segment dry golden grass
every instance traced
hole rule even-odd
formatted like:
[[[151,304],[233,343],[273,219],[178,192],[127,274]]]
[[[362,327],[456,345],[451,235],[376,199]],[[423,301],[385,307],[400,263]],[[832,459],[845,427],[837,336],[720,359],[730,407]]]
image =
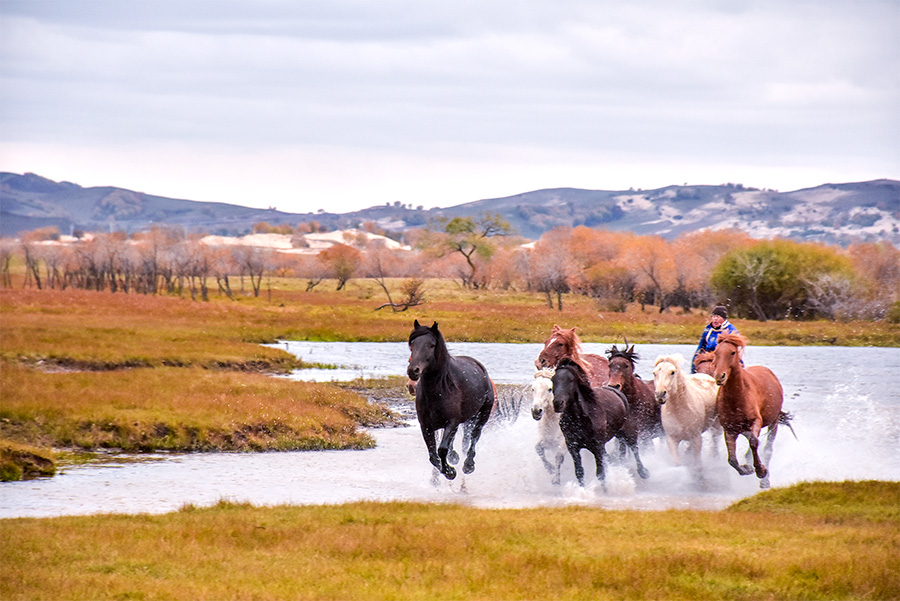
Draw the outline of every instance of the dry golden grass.
[[[738,509],[719,512],[669,511],[658,512],[614,511],[580,507],[513,510],[492,510],[446,505],[359,503],[339,506],[258,508],[226,503],[159,516],[106,516],[0,520],[0,596],[4,599],[383,599],[716,599],[739,600],[790,599],[897,599],[900,595],[900,529],[898,518],[899,483],[868,482],[806,485],[802,504],[779,498],[779,490],[759,495],[763,502],[757,507],[751,498]],[[832,513],[835,495],[856,510],[854,520]],[[819,508],[820,496],[829,499]]]
[[[2,363],[4,390],[0,418],[0,437],[32,444],[80,449],[115,448],[126,450],[274,450],[368,448],[375,442],[357,427],[362,424],[377,424],[391,420],[388,412],[354,393],[328,385],[294,381],[250,373],[211,371],[200,368],[140,368],[101,372],[43,372],[27,366]]]

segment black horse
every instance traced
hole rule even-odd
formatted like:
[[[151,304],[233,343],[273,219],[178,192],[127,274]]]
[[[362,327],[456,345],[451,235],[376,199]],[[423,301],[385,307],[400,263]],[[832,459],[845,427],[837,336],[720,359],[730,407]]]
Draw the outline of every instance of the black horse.
[[[495,397],[493,385],[484,366],[474,358],[466,356],[451,356],[436,321],[430,328],[423,326],[416,320],[409,338],[410,356],[407,374],[410,380],[417,382],[415,389],[417,415],[428,452],[430,461],[448,480],[456,478],[456,470],[447,463],[455,463],[458,458],[451,448],[459,425],[464,424],[464,444],[467,455],[462,471],[467,474],[474,471],[475,446],[490,415]],[[443,430],[440,444],[436,449],[436,432],[439,428]]]
[[[629,448],[637,449],[637,439],[623,432],[628,409],[627,399],[618,390],[608,387],[592,388],[582,367],[569,359],[562,359],[557,366],[552,382],[555,412],[560,413],[560,426],[575,467],[575,474],[580,484],[584,486],[584,471],[579,451],[583,448],[594,454],[597,470],[597,478],[603,483],[605,478],[605,444],[614,437],[625,438]],[[636,453],[638,471],[643,478],[646,472]]]

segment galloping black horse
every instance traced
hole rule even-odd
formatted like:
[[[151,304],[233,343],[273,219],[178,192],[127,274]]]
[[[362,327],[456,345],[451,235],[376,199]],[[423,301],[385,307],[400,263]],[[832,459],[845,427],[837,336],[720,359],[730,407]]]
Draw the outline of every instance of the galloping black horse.
[[[430,461],[448,480],[456,478],[456,471],[447,461],[455,463],[455,454],[451,448],[459,425],[464,424],[465,433],[464,442],[468,442],[467,455],[462,471],[467,474],[474,471],[475,446],[493,407],[495,395],[493,385],[484,366],[474,358],[466,356],[451,356],[436,321],[431,328],[423,326],[416,320],[409,338],[410,356],[407,374],[410,380],[417,382],[415,389],[417,415],[428,452]],[[443,429],[440,445],[436,449],[436,433],[437,429]]]
[[[626,436],[622,429],[626,422],[628,404],[623,394],[617,390],[609,387],[592,388],[587,375],[580,365],[568,359],[563,359],[558,363],[552,382],[555,412],[560,413],[560,426],[575,467],[575,474],[580,484],[584,486],[584,471],[579,451],[584,447],[595,456],[598,480],[605,482],[605,444],[614,437],[625,437],[627,446],[637,449],[636,436]],[[635,453],[639,475],[645,477],[646,471]]]

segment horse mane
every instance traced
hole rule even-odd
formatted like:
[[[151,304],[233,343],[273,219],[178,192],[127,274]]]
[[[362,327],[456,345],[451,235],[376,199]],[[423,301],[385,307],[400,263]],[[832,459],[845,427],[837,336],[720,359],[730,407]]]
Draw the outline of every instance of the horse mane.
[[[684,361],[684,357],[680,354],[676,354],[670,355],[658,356],[654,363],[654,367],[658,365],[663,362],[668,362],[673,364],[677,368],[681,366]]]
[[[726,334],[722,334],[718,339],[718,344],[724,343],[728,343],[732,344],[740,349],[746,347],[749,343],[749,339],[741,334],[735,333],[728,333]]]
[[[596,402],[596,395],[594,390],[591,385],[587,374],[578,362],[568,358],[562,358],[559,362],[556,368],[557,372],[560,368],[571,367],[576,376],[577,384],[583,395],[591,402]]]
[[[592,373],[593,369],[589,362],[582,357],[582,343],[576,331],[577,326],[567,330],[559,327],[555,323],[551,335],[557,335],[566,341],[566,345],[570,350],[571,360],[579,365],[586,374]]]
[[[539,377],[552,378],[556,370],[555,368],[542,368],[535,371],[534,376],[535,378]]]
[[[629,361],[632,365],[634,367],[636,361],[640,358],[638,354],[634,349],[634,344],[628,349],[626,341],[626,347],[620,351],[615,344],[605,351],[610,360],[619,357],[624,358]]]

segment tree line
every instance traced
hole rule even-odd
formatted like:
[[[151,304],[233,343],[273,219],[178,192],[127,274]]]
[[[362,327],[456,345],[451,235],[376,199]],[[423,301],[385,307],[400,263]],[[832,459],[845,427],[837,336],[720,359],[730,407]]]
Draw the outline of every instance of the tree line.
[[[96,234],[64,243],[53,227],[32,231],[15,240],[0,240],[0,286],[12,286],[10,266],[18,255],[26,267],[23,285],[41,288],[77,288],[127,293],[188,295],[195,300],[209,300],[210,289],[232,298],[239,293],[260,296],[264,280],[273,277],[301,278],[308,292],[325,281],[335,282],[339,291],[353,278],[369,278],[381,287],[389,301],[379,307],[398,311],[424,302],[424,282],[430,278],[454,278],[463,288],[531,291],[543,294],[548,305],[563,310],[564,295],[577,294],[593,298],[601,311],[623,311],[631,303],[657,307],[660,313],[678,307],[688,310],[726,303],[735,316],[763,320],[784,319],[881,320],[900,321],[900,250],[887,242],[850,244],[849,248],[783,239],[757,240],[738,230],[698,231],[670,239],[579,226],[554,228],[533,242],[517,237],[499,215],[485,214],[475,218],[443,219],[403,234],[404,249],[394,249],[361,233],[346,233],[342,241],[317,253],[303,252],[303,232],[317,231],[306,223],[279,233],[292,234],[296,253],[243,245],[212,245],[180,229],[160,227],[128,236],[123,233]],[[255,231],[273,231],[266,223]],[[372,223],[364,229],[377,232]],[[390,283],[400,278],[399,288]]]

